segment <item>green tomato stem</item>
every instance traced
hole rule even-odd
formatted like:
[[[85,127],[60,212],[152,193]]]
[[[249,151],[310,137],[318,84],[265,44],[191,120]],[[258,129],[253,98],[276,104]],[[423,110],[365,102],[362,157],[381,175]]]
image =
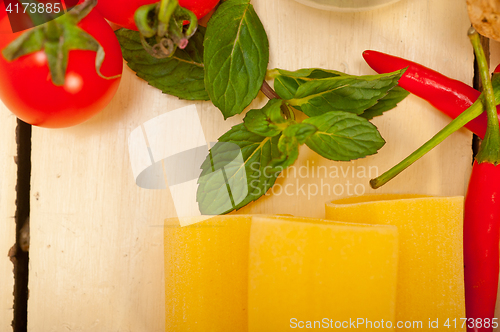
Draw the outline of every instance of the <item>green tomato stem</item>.
[[[145,50],[152,56],[156,58],[166,58],[172,56],[177,47],[183,50],[188,44],[189,38],[193,36],[197,29],[198,25],[198,19],[194,13],[180,6],[177,0],[161,0],[160,2],[139,7],[134,14],[134,19],[140,33],[141,42]],[[185,20],[190,21],[186,29],[183,24]]]
[[[158,15],[159,24],[158,29],[158,35],[163,36],[168,32],[170,20],[175,11],[178,6],[179,5],[177,0],[161,0]]]
[[[185,36],[188,40],[196,31],[198,26],[198,19],[195,14],[191,11],[187,9],[180,6],[179,6],[176,13],[180,18],[184,18],[185,20],[189,21],[189,24],[185,32]]]
[[[30,18],[33,24],[33,26],[37,26],[43,24],[52,20],[55,18],[54,15],[44,12],[46,11],[44,11],[40,13],[37,9],[34,13],[30,10],[28,10],[28,7],[33,4],[38,6],[39,2],[35,0],[28,0],[24,1],[24,0],[22,2],[23,7],[25,8],[25,12]]]
[[[61,35],[61,29],[55,20],[51,20],[51,21],[46,22],[44,26],[45,30],[44,30],[46,38],[49,40],[54,41],[58,41]]]
[[[155,36],[157,33],[157,29],[156,24],[150,24],[149,13],[156,10],[156,4],[150,4],[139,7],[136,11],[134,15],[134,19],[137,27],[140,33],[143,37],[148,38]]]
[[[112,79],[117,77],[106,77],[99,71],[104,60],[105,54],[102,47],[95,38],[80,28],[77,24],[92,11],[97,2],[96,0],[88,0],[76,6],[69,12],[43,24],[35,27],[23,33],[2,50],[2,54],[6,60],[13,61],[24,55],[30,54],[43,50],[47,57],[48,65],[51,75],[51,79],[54,85],[59,86],[64,85],[70,50],[88,50],[96,52],[96,71],[99,76],[108,79]]]
[[[481,45],[479,35],[475,29],[471,27],[468,32],[475,54],[483,87],[483,94],[482,94],[486,108],[487,116],[487,129],[476,158],[477,163],[487,162],[497,165],[500,161],[500,133],[499,124],[495,101],[495,97],[493,88],[489,73],[488,65],[486,59],[483,49]]]

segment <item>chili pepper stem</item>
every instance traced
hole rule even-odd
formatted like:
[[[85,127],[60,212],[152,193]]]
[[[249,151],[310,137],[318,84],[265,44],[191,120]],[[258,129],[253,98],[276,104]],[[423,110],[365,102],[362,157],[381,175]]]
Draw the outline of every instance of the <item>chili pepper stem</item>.
[[[481,79],[483,86],[483,101],[486,107],[487,117],[487,127],[484,139],[474,162],[466,196],[464,204],[464,224],[463,228],[464,240],[464,281],[466,312],[467,319],[477,323],[467,326],[467,331],[480,332],[489,332],[493,331],[493,325],[477,325],[478,320],[482,321],[493,320],[497,295],[499,268],[500,207],[497,200],[500,181],[500,166],[496,166],[500,159],[500,132],[496,112],[493,86],[489,76],[488,67],[478,34],[472,27],[468,34],[474,49]],[[493,80],[497,83],[498,75],[494,75]]]
[[[471,27],[468,32],[468,34],[474,49],[481,79],[483,83],[483,97],[488,120],[486,134],[476,157],[477,163],[488,162],[497,165],[500,161],[500,132],[496,109],[494,92],[491,80],[489,78],[488,64],[487,64],[483,49],[480,43],[480,38],[475,29]]]
[[[477,99],[475,103],[462,113],[423,145],[399,163],[378,177],[371,180],[370,184],[373,189],[376,189],[382,186],[395,177],[412,164],[422,157],[452,134],[463,127],[466,124],[478,116],[483,112],[483,105],[481,99]]]
[[[479,163],[486,161],[493,163],[495,165],[500,162],[500,135],[498,117],[495,104],[500,102],[500,89],[493,90],[492,84],[489,79],[488,68],[480,42],[479,36],[473,30],[468,32],[474,47],[479,48],[482,55],[477,57],[481,75],[485,77],[489,83],[484,84],[484,93],[469,108],[464,111],[437,134],[422,146],[398,164],[378,177],[370,181],[371,187],[375,189],[381,187],[419,159],[453,133],[481,114],[485,105],[491,110],[487,115],[488,119],[488,124],[486,133],[480,150],[475,158]],[[500,85],[500,74],[494,74],[493,79],[495,86]]]

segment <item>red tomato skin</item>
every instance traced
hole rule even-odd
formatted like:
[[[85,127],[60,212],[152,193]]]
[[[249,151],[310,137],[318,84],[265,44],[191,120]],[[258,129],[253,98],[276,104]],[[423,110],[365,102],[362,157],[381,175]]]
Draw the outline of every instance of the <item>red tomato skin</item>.
[[[10,62],[0,55],[0,98],[10,111],[27,123],[38,126],[50,128],[59,128],[72,126],[84,122],[105,108],[109,103],[118,89],[120,78],[106,79],[99,76],[96,71],[95,64],[96,51],[71,50],[69,54],[65,86],[57,86],[52,83],[44,51],[26,55]],[[105,50],[105,58],[101,68],[101,73],[107,77],[121,75],[123,68],[123,62],[120,46],[113,31],[109,25],[98,12],[93,11],[78,24],[81,28],[93,36]],[[23,32],[18,33],[0,33],[0,48],[2,49]],[[0,32],[8,29],[9,21],[7,15],[0,20]]]
[[[137,9],[144,5],[160,2],[157,0],[130,0],[126,1],[112,0],[99,0],[96,8],[106,19],[124,28],[138,31],[134,21],[134,14]],[[196,15],[198,19],[208,14],[217,4],[220,0],[179,0],[180,6],[190,10]]]
[[[2,1],[0,1],[0,19],[4,19],[2,18],[7,15],[7,13],[4,2]],[[0,29],[0,33],[2,32]],[[9,31],[11,31],[10,29]]]

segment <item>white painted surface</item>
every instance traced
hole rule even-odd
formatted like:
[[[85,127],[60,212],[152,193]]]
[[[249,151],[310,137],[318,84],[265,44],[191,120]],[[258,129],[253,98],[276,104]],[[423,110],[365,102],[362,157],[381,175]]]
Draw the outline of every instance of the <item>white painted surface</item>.
[[[193,104],[161,93],[133,75],[127,68],[118,92],[111,105],[100,115],[84,124],[64,130],[33,129],[30,277],[29,330],[33,332],[87,331],[98,332],[121,331],[164,331],[163,219],[174,216],[173,203],[169,190],[145,190],[136,186],[129,159],[128,137],[133,130],[148,120],[172,110]],[[465,5],[452,0],[404,0],[379,10],[357,13],[333,13],[308,7],[291,0],[252,0],[270,39],[270,68],[277,67],[290,70],[308,67],[320,67],[344,71],[354,74],[373,74],[360,55],[364,49],[375,49],[414,60],[470,84],[473,76],[473,56],[466,33],[469,26]],[[380,174],[405,157],[450,121],[421,99],[410,95],[400,106],[374,121],[387,143],[377,155],[351,163],[337,163],[326,161],[304,146],[295,165],[298,175],[280,179],[276,183],[283,188],[288,184],[291,197],[285,193],[269,195],[246,207],[239,213],[283,213],[317,217],[324,216],[324,202],[344,196],[358,184],[369,194],[369,174],[358,174],[359,170],[375,165]],[[471,133],[461,130],[378,192],[418,193],[436,195],[464,195],[471,166]],[[243,115],[225,121],[218,110],[208,102],[195,102],[207,141],[214,141],[233,125],[241,122]],[[340,175],[319,177],[311,171],[319,166],[335,167]],[[322,184],[345,189],[342,195],[321,191]],[[262,95],[250,106],[254,108],[264,104],[265,99]],[[320,192],[313,195],[315,184]]]
[[[13,298],[14,284],[13,265],[9,257],[9,251],[15,243],[15,199],[16,193],[15,189],[17,174],[17,167],[15,163],[16,150],[15,131],[17,123],[16,118],[0,102],[0,199],[0,331],[12,331],[13,309],[14,296]]]

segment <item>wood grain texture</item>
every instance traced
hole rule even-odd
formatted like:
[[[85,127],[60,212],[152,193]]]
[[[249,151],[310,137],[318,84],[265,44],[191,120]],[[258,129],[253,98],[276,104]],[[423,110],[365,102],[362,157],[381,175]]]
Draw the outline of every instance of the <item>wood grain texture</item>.
[[[14,158],[16,154],[15,130],[17,124],[16,117],[7,110],[4,105],[0,103],[0,191],[0,297],[0,331],[12,331],[13,310],[14,296],[13,298],[14,283],[13,265],[9,258],[9,251],[16,242],[15,207],[15,201],[16,193],[15,189],[17,174],[17,169]]]
[[[126,69],[117,95],[109,107],[97,117],[77,127],[61,130],[33,129],[29,331],[164,331],[163,231],[161,227],[164,219],[175,215],[169,190],[144,190],[135,185],[129,159],[127,139],[133,129],[156,116],[193,103],[164,95],[136,77]],[[364,49],[375,49],[414,60],[468,83],[472,82],[473,58],[466,32],[469,26],[465,4],[461,5],[454,0],[405,0],[383,9],[362,13],[344,14],[325,12],[299,4],[292,0],[252,0],[269,36],[271,51],[270,68],[277,67],[291,70],[307,67],[320,67],[339,70],[354,74],[373,74],[360,55]],[[274,195],[267,196],[239,211],[251,213],[284,213],[315,217],[324,217],[324,202],[347,196],[357,187],[357,193],[369,193],[369,166],[381,173],[405,157],[448,123],[448,119],[422,100],[411,96],[396,109],[374,121],[388,144],[376,155],[353,163],[338,163],[326,161],[304,146],[295,165],[296,173],[280,179]],[[378,192],[464,195],[471,164],[471,134],[463,129]],[[244,117],[240,115],[225,121],[219,111],[208,102],[196,102],[206,138],[212,142]],[[250,107],[257,107],[266,103],[262,94]],[[279,188],[288,186],[288,193],[278,193]],[[318,176],[317,171],[324,172],[325,165],[329,174]]]

